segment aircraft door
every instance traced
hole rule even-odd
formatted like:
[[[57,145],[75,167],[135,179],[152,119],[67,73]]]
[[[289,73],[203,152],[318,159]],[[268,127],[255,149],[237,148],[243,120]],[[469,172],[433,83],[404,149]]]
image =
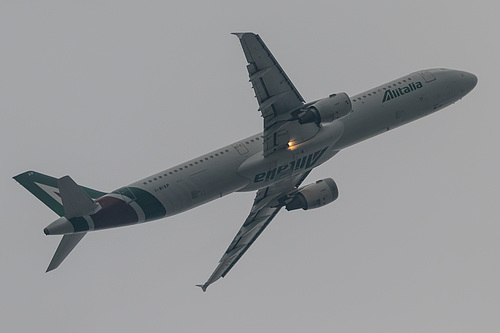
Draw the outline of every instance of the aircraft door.
[[[420,72],[421,77],[422,76],[426,83],[428,83],[436,80],[435,76],[430,72],[426,71],[424,71]]]
[[[233,147],[237,150],[240,155],[243,155],[249,152],[245,145],[243,143],[239,142],[235,144],[233,144]]]

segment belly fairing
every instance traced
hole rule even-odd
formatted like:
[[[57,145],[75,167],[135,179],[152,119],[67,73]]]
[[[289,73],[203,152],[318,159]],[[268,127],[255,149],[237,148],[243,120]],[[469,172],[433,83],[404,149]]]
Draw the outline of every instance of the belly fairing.
[[[332,148],[337,141],[341,138],[344,130],[343,123],[339,121],[334,122],[323,125],[316,136],[309,140],[284,150],[278,151],[264,158],[261,152],[255,154],[242,163],[238,170],[238,174],[245,178],[249,181],[248,185],[239,191],[254,191],[290,177],[306,172],[328,160],[338,152]]]

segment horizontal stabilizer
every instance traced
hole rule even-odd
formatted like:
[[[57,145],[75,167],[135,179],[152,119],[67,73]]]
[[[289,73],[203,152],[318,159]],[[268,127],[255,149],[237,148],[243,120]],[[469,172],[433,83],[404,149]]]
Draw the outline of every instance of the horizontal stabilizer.
[[[57,268],[75,247],[86,234],[87,233],[78,233],[74,234],[70,234],[64,235],[50,263],[46,271],[48,272]]]
[[[99,208],[99,205],[94,202],[85,191],[81,188],[68,176],[65,176],[57,180],[60,195],[64,209],[65,217],[68,219],[75,217],[86,215],[89,215],[94,212]]]

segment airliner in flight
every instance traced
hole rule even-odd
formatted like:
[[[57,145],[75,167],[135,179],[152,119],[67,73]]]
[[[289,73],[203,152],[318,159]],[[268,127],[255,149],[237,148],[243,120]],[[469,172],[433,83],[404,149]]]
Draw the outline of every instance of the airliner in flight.
[[[312,170],[329,160],[341,150],[367,139],[437,111],[457,101],[470,92],[477,84],[477,76],[467,72],[447,69],[429,69],[411,73],[351,97],[344,93],[336,93],[322,99],[306,102],[258,35],[253,33],[234,33],[239,39],[246,59],[249,78],[256,96],[263,121],[263,131],[108,193],[77,185],[69,176],[55,178],[32,171],[25,172],[13,178],[60,216],[43,230],[46,235],[64,235],[46,271],[57,268],[87,232],[148,222],[177,214],[234,192],[243,191],[256,191],[256,195],[248,216],[220,260],[215,270],[205,283],[200,286],[205,292],[208,286],[227,274],[255,241],[282,208],[291,211],[298,209],[308,210],[324,206],[334,201],[338,196],[337,184],[330,178],[319,180],[304,186],[303,182]]]

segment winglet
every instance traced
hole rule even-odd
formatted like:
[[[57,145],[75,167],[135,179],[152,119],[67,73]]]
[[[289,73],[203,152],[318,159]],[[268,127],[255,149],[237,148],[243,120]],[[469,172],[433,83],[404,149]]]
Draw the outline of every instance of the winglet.
[[[206,290],[208,286],[209,285],[206,284],[202,285],[196,285],[196,286],[201,288],[203,291],[204,292],[206,292]]]
[[[240,39],[242,39],[243,36],[247,34],[256,35],[258,35],[252,32],[234,32],[230,34],[237,36]]]

